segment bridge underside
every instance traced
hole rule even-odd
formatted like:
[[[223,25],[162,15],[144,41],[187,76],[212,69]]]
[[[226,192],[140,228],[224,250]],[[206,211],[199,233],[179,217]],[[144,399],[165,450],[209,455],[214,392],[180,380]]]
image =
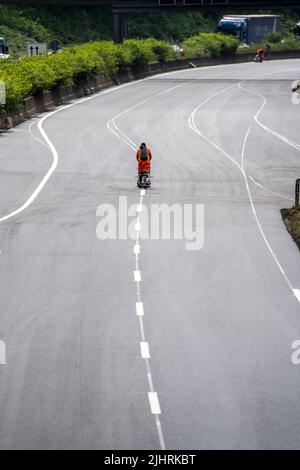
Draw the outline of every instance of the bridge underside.
[[[231,8],[235,10],[253,8],[261,10],[266,9],[271,9],[294,8],[300,7],[300,0],[0,0],[0,3],[13,4],[21,4],[28,5],[32,4],[59,5],[98,6],[109,6],[113,9],[122,10],[142,9],[161,10],[166,9],[170,10],[198,8],[208,9],[213,8]]]
[[[13,4],[36,4],[70,6],[97,6],[110,7],[113,14],[114,40],[119,43],[122,39],[122,33],[123,29],[122,20],[122,14],[131,12],[164,11],[187,11],[191,10],[206,11],[219,9],[224,11],[233,12],[249,10],[249,11],[279,9],[300,9],[300,0],[0,0],[0,3]]]

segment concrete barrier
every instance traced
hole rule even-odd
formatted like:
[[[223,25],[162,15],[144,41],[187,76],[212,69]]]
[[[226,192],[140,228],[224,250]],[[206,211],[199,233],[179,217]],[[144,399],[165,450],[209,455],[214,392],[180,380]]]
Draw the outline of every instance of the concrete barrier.
[[[85,80],[73,86],[59,86],[49,91],[44,92],[38,95],[29,97],[25,101],[21,111],[13,114],[6,119],[4,125],[8,128],[13,127],[28,119],[33,117],[43,112],[48,111],[57,106],[68,102],[73,99],[80,98],[112,86],[144,78],[166,72],[187,69],[194,66],[201,67],[214,65],[231,64],[253,61],[254,53],[238,53],[233,55],[221,56],[216,58],[206,57],[168,61],[164,63],[156,63],[145,66],[135,67],[126,72],[120,73],[113,79],[108,79],[102,76],[97,76],[91,79]],[[267,52],[266,56],[266,60],[277,60],[295,58],[300,58],[300,51],[293,51]]]

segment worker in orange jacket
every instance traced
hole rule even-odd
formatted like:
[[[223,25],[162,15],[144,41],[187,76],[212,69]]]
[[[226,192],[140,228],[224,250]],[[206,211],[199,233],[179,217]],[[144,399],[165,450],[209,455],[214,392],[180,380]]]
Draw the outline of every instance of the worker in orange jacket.
[[[259,48],[256,52],[256,60],[260,62],[264,62],[263,61],[265,57],[265,53],[263,48]]]
[[[138,162],[138,167],[139,181],[141,184],[142,177],[144,173],[150,173],[151,167],[152,154],[150,148],[147,148],[146,144],[144,143],[143,142],[137,150],[136,154],[136,158]]]

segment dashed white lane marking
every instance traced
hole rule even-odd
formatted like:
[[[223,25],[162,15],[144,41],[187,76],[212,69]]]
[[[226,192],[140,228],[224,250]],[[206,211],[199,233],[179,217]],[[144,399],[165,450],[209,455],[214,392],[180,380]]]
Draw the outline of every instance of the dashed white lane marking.
[[[157,414],[157,415],[161,414],[161,410],[159,401],[158,396],[156,392],[148,392],[148,396],[151,410],[152,414]]]
[[[237,166],[243,175],[246,186],[251,207],[258,227],[264,241],[268,249],[281,273],[289,287],[295,296],[294,290],[290,281],[279,261],[270,244],[267,239],[257,215],[250,190],[247,176],[244,169],[244,156],[246,144],[251,129],[251,125],[249,126],[244,138],[242,152],[242,166],[230,155],[226,152],[218,145],[210,139],[200,132],[195,123],[195,114],[204,104],[221,94],[236,86],[236,84],[222,90],[208,98],[198,105],[190,115],[188,119],[188,125],[193,131],[199,135],[230,160],[233,164]],[[237,84],[240,86],[240,83]]]
[[[141,288],[140,290],[141,275],[139,265],[140,243],[139,245],[141,225],[140,216],[142,209],[143,198],[146,193],[146,189],[140,189],[140,200],[137,209],[137,217],[135,226],[136,236],[136,242],[134,246],[134,252],[136,260],[136,265],[134,273],[134,279],[137,283],[136,290],[137,288],[136,295],[137,300],[136,305],[136,311],[139,321],[141,341],[140,344],[142,357],[145,362],[147,373],[147,377],[149,388],[148,394],[151,411],[155,416],[155,421],[159,440],[161,449],[165,450],[166,448],[163,434],[159,415],[161,414],[161,410],[158,398],[158,394],[154,390],[150,361],[149,343],[146,340],[143,321],[144,313],[143,303],[141,300]],[[120,139],[132,149],[136,149],[136,145],[125,133],[120,130],[115,121],[119,117],[156,97],[183,86],[184,84],[173,87],[156,94],[149,98],[131,107],[120,113],[107,122],[107,127],[114,135]]]
[[[0,365],[6,365],[6,345],[4,341],[2,340],[0,340]]]
[[[136,302],[136,314],[139,316],[144,316],[144,311],[143,302]]]
[[[299,302],[300,304],[300,289],[293,289],[294,293],[294,294]]]
[[[140,246],[139,244],[135,244],[134,247],[134,254],[138,255],[139,253],[140,255]]]
[[[148,342],[144,341],[142,342],[140,342],[140,344],[141,354],[142,358],[146,359],[150,359],[150,355],[149,346]]]
[[[262,189],[279,197],[284,198],[289,200],[294,201],[294,199],[285,195],[275,192],[264,186],[260,184],[256,181],[255,181],[253,177],[249,175],[249,179],[256,185]]]

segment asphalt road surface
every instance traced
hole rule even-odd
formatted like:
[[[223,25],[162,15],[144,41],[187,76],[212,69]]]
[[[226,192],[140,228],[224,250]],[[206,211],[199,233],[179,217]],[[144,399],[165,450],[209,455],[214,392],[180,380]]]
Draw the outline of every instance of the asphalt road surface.
[[[0,251],[0,339],[6,343],[6,364],[0,364],[0,449],[300,449],[300,366],[292,362],[292,343],[300,338],[300,255],[282,222],[279,209],[293,205],[295,179],[300,177],[300,105],[292,102],[291,84],[300,77],[300,59],[210,67],[157,76],[105,92],[23,124],[0,136]],[[186,240],[142,239],[136,226],[136,239],[100,240],[96,234],[102,204],[111,204],[119,215],[119,195],[122,206],[143,203],[137,222],[145,223],[142,214],[154,204],[204,204],[204,244],[201,250],[186,250]],[[136,186],[135,146],[144,140],[153,151],[152,187],[143,197]]]

